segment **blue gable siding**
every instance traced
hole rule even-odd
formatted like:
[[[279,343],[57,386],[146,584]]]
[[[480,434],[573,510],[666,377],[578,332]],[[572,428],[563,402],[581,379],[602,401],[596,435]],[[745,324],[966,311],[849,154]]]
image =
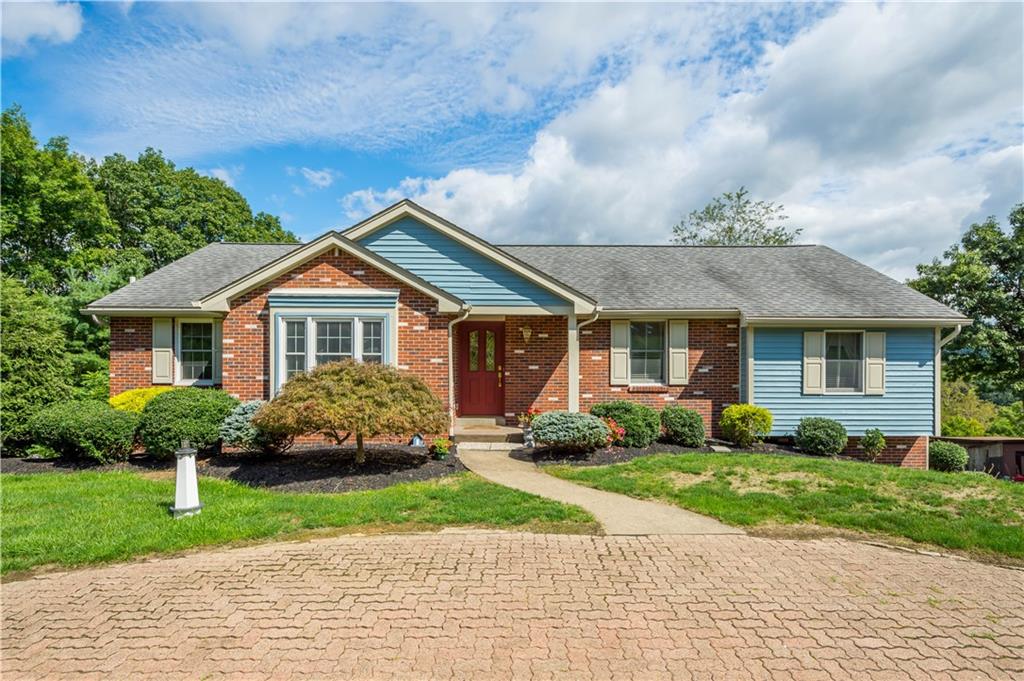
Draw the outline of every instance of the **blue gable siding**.
[[[568,302],[413,218],[406,217],[361,239],[361,245],[438,287],[474,305],[543,306],[552,305],[564,305]]]
[[[807,416],[823,416],[838,420],[846,427],[850,435],[862,435],[867,428],[878,427],[887,435],[932,435],[934,423],[934,333],[932,329],[876,329],[886,332],[885,395],[802,395],[803,329],[756,329],[754,341],[754,402],[771,410],[774,417],[773,436],[791,435],[800,419]]]

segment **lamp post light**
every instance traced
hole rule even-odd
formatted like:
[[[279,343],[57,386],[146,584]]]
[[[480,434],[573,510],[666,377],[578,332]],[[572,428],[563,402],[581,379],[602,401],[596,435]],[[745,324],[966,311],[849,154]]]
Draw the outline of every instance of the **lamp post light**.
[[[190,447],[189,441],[183,439],[182,446],[175,453],[177,459],[176,478],[175,505],[169,508],[175,519],[186,517],[200,513],[203,505],[199,500],[196,467],[196,458],[197,450]]]

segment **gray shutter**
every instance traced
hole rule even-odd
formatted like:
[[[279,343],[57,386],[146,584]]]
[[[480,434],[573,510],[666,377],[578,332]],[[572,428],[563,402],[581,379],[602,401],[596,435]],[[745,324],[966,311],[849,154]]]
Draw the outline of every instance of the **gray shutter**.
[[[223,352],[222,331],[222,326],[223,322],[219,320],[215,320],[212,325],[213,351],[213,382],[216,384],[222,384],[222,356]]]
[[[628,320],[611,320],[610,374],[610,385],[629,385],[629,338],[630,324]]]
[[[886,349],[886,334],[882,332],[865,332],[865,370],[864,393],[868,395],[881,395],[885,393]]]
[[[153,318],[152,323],[152,384],[173,384],[173,320],[169,318]]]
[[[684,385],[688,383],[688,320],[669,320],[669,358],[668,365],[669,385]]]
[[[804,332],[803,345],[803,394],[825,394],[825,332]]]

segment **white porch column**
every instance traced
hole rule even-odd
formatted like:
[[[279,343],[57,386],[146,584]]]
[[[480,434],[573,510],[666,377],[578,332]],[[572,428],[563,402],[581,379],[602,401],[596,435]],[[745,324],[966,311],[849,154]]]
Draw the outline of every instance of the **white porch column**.
[[[568,314],[568,396],[568,412],[578,412],[580,408],[580,353],[577,322],[575,312]]]

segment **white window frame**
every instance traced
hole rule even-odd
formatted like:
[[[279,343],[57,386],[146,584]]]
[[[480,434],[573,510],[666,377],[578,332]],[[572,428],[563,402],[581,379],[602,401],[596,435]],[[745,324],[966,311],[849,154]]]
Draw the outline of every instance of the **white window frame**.
[[[301,313],[291,314],[282,311],[277,318],[274,351],[276,363],[276,371],[278,384],[275,389],[275,395],[287,382],[287,323],[300,321],[305,323],[305,356],[306,360],[305,371],[310,371],[317,366],[316,337],[316,325],[320,322],[350,322],[352,326],[352,351],[349,357],[359,362],[363,362],[363,323],[374,322],[381,324],[381,364],[387,363],[390,354],[397,350],[391,347],[389,315],[371,311],[367,314],[349,313],[345,314],[335,314],[325,315]]]
[[[174,335],[175,385],[184,386],[214,386],[217,374],[217,364],[219,360],[217,356],[216,320],[209,318],[180,318],[175,318]],[[211,379],[187,379],[183,377],[182,369],[184,365],[181,345],[183,324],[205,324],[210,326],[211,332]]]
[[[631,318],[627,320],[630,326],[629,333],[629,343],[627,360],[628,382],[629,387],[647,388],[663,386],[667,387],[669,383],[668,374],[668,359],[670,351],[669,326],[670,320],[662,318]],[[632,334],[631,327],[633,323],[653,323],[662,323],[663,331],[663,341],[661,365],[661,381],[634,381],[632,371]]]
[[[866,367],[867,355],[865,329],[825,329],[824,334],[822,351],[824,364],[823,395],[852,396],[864,395],[867,365]],[[829,362],[828,355],[828,335],[833,334],[841,334],[859,334],[861,338],[860,345],[861,353],[860,390],[831,389],[828,386],[828,368]]]

